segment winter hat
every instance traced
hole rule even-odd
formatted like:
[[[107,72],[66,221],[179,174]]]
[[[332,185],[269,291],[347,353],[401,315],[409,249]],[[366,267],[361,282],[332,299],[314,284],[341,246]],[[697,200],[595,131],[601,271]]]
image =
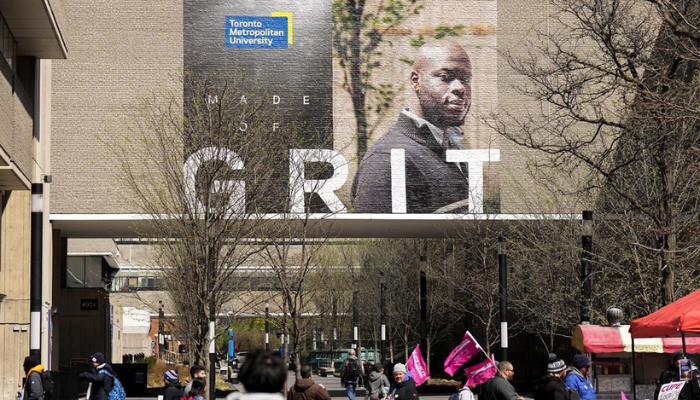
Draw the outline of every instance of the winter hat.
[[[91,357],[91,361],[94,363],[102,364],[106,363],[106,360],[104,356],[101,352],[96,352],[98,353],[94,353]]]
[[[575,368],[580,369],[586,366],[588,366],[592,364],[591,360],[589,358],[582,354],[576,354],[573,359],[573,364]]]
[[[673,354],[673,360],[674,362],[684,358],[683,351],[681,350],[676,350]]]
[[[396,374],[397,372],[401,372],[405,374],[406,374],[406,367],[405,365],[401,363],[397,363],[394,367],[393,370],[393,374]]]
[[[176,370],[169,370],[165,372],[164,377],[165,380],[172,384],[177,384],[178,382],[178,371]]]
[[[555,354],[550,352],[549,356],[549,360],[547,366],[547,372],[550,373],[558,373],[566,369],[566,365],[564,361]]]

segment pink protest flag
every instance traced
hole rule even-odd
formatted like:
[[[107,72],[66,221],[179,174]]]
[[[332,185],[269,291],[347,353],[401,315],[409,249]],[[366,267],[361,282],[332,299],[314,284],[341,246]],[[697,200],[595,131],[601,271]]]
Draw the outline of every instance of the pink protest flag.
[[[480,351],[481,348],[469,331],[467,331],[460,344],[454,348],[447,358],[444,363],[444,371],[451,376],[453,376],[457,369],[463,365],[468,360]]]
[[[487,381],[496,374],[497,369],[493,358],[488,358],[480,363],[476,365],[469,367],[465,368],[464,372],[468,379],[466,385],[468,386],[473,385],[477,385],[483,383]]]
[[[625,391],[621,391],[621,400],[628,400],[625,393],[623,392]]]
[[[406,364],[406,366],[410,373],[417,387],[423,383],[428,380],[430,376],[426,365],[424,361],[420,351],[419,346],[416,346],[409,358]]]

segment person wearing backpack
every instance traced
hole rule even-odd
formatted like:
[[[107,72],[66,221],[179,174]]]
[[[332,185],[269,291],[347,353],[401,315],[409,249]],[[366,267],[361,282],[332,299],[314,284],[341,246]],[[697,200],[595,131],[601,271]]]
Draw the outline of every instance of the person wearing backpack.
[[[369,375],[368,380],[368,395],[371,400],[380,400],[385,398],[389,394],[390,384],[388,379],[384,373],[384,366],[380,363],[376,363],[373,367]]]
[[[22,398],[24,400],[44,400],[42,377],[41,376],[44,370],[44,366],[39,363],[34,357],[29,356],[24,359],[23,367],[26,375]]]
[[[90,400],[123,400],[126,396],[123,388],[112,368],[106,361],[105,357],[101,352],[98,352],[89,357],[96,372],[84,372],[79,375],[79,379],[85,379],[93,383],[90,392]]]
[[[358,382],[361,382],[363,378],[363,367],[358,358],[356,357],[354,349],[349,349],[348,356],[343,363],[341,374],[341,385],[345,386],[347,395],[350,400],[355,400],[355,395]]]

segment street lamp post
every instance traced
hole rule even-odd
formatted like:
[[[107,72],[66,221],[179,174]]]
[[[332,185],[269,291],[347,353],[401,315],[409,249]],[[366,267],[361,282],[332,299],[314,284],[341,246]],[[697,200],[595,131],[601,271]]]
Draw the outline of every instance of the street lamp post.
[[[266,302],[265,305],[265,350],[269,352],[269,336],[270,332],[269,313],[269,303]]]
[[[591,281],[590,281],[592,248],[593,242],[593,211],[583,211],[582,216],[582,225],[581,246],[582,246],[580,275],[581,285],[581,299],[580,308],[581,324],[590,324],[590,318],[589,313],[591,297]]]
[[[158,316],[159,320],[158,325],[158,349],[159,357],[162,361],[164,350],[164,341],[165,343],[164,334],[164,315],[163,302],[159,300],[159,311]]]
[[[508,358],[508,333],[507,310],[507,249],[505,239],[501,236],[499,236],[497,245],[498,251],[499,277],[500,311],[501,333],[501,361],[506,361]]]

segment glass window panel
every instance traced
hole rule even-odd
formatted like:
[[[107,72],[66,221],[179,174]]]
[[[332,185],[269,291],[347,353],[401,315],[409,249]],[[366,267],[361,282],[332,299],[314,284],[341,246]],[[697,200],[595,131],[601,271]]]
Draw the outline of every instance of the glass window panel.
[[[85,287],[85,272],[84,257],[67,257],[67,268],[66,287]]]
[[[94,287],[94,288],[103,286],[102,273],[102,257],[86,257],[85,267],[86,283],[86,287]]]

